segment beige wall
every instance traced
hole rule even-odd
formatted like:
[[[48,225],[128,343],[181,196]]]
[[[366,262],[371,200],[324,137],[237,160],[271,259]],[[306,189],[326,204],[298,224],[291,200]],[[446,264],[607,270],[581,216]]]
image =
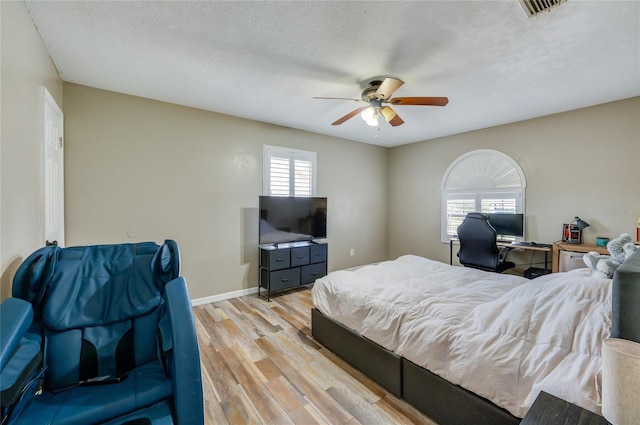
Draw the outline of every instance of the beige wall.
[[[585,241],[592,242],[596,236],[616,236],[623,232],[633,232],[640,209],[640,98],[631,99],[508,125],[387,149],[71,84],[63,84],[22,2],[0,2],[1,28],[1,100],[0,223],[1,297],[7,297],[15,269],[28,254],[44,244],[42,178],[42,88],[46,86],[65,113],[66,245],[172,239],[179,241],[183,257],[183,274],[187,277],[192,298],[203,298],[256,286],[257,278],[257,199],[262,190],[262,148],[264,144],[316,151],[318,155],[318,195],[329,197],[329,267],[334,270],[413,253],[448,262],[448,247],[440,241],[440,185],[444,171],[453,160],[472,149],[489,148],[505,152],[519,163],[527,177],[526,206],[528,239],[547,243],[559,239],[561,225],[577,214],[592,225],[585,231]],[[357,255],[348,255],[352,247]]]
[[[187,280],[191,298],[201,298],[257,286],[257,249],[258,197],[262,191],[262,156],[264,144],[287,147],[317,152],[318,171],[317,194],[328,198],[329,269],[337,269],[387,259],[387,149],[333,138],[161,102],[65,83],[64,92],[66,145],[65,160],[66,181],[65,185],[66,237],[67,245],[130,242],[171,238],[179,243],[182,256],[182,271]],[[354,258],[348,254],[351,248],[357,250]]]
[[[529,240],[550,243],[560,239],[562,226],[577,215],[592,225],[584,231],[583,241],[593,243],[597,236],[615,237],[624,232],[634,235],[640,206],[640,97],[515,123],[394,148],[390,150],[389,165],[389,199],[391,207],[389,217],[389,252],[391,259],[407,252],[449,262],[449,247],[440,242],[440,188],[443,176],[448,166],[461,155],[474,149],[494,149],[510,155],[521,167],[526,177],[526,235]]]
[[[42,168],[43,87],[47,88],[58,104],[62,106],[62,82],[29,16],[24,3],[1,1],[0,5],[1,25],[1,74],[0,189],[0,299],[9,296],[13,275],[20,262],[29,254],[44,244],[44,229],[41,222],[43,209]]]

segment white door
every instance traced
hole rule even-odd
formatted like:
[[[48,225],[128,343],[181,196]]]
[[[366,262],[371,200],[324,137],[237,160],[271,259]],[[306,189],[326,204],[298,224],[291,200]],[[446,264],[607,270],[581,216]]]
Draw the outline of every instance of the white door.
[[[64,247],[64,160],[63,147],[64,143],[63,118],[63,113],[47,89],[45,87],[44,92],[44,168],[43,172],[44,180],[44,214],[45,240],[47,245],[54,244]]]

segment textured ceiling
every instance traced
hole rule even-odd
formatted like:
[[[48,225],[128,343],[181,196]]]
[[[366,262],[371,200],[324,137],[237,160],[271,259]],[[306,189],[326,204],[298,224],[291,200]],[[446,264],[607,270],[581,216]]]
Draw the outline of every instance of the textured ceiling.
[[[130,94],[372,144],[394,146],[532,118],[640,95],[640,1],[569,1],[532,19],[527,17],[516,0],[499,1],[439,1],[373,2],[287,1],[233,2],[175,1],[171,2],[27,1],[27,7],[64,81]],[[345,100],[313,100],[315,96],[356,98],[372,78],[389,75],[406,81],[393,96],[448,96],[449,104],[444,107],[418,106],[393,106],[406,124],[395,128],[381,121],[378,129],[368,126],[358,116],[337,127],[329,124],[362,104]]]

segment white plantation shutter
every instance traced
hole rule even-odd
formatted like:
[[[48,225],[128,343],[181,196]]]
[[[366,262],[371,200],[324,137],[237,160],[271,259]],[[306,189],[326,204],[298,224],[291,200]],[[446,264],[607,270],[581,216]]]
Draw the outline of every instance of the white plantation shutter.
[[[442,241],[446,242],[457,236],[457,228],[462,222],[467,213],[471,212],[494,213],[524,213],[524,197],[526,183],[524,175],[518,164],[510,157],[498,151],[482,149],[470,152],[460,157],[450,165],[443,178],[441,190],[442,194]]]
[[[289,196],[289,189],[290,185],[289,183],[290,171],[289,158],[273,157],[269,158],[269,195],[284,196]]]
[[[480,194],[479,198],[480,206],[480,212],[487,214],[500,213],[511,213],[522,212],[518,208],[520,193],[514,192],[510,193],[498,193]],[[523,238],[507,235],[500,235],[501,240],[505,240],[516,241]]]
[[[307,197],[315,195],[315,183],[316,153],[312,152],[268,146],[264,145],[264,194],[272,196],[292,196]]]
[[[471,195],[466,199],[463,194],[457,194],[459,195],[446,200],[447,204],[446,211],[447,228],[446,230],[448,237],[453,237],[457,235],[457,229],[464,219],[467,213],[476,211],[476,205],[475,196]]]
[[[302,159],[294,159],[294,192],[293,196],[309,197],[313,195],[313,167],[311,161]]]
[[[517,194],[513,193],[514,194],[503,194],[503,197],[497,197],[492,194],[488,195],[487,198],[481,198],[480,201],[481,205],[480,212],[489,214],[494,213],[517,213]]]

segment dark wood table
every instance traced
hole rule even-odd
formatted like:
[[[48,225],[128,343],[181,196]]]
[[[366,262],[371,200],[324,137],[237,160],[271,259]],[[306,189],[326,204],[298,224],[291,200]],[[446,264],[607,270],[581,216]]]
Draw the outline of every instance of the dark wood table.
[[[520,425],[611,425],[605,418],[547,393],[541,392],[534,402],[531,408],[520,423]]]

